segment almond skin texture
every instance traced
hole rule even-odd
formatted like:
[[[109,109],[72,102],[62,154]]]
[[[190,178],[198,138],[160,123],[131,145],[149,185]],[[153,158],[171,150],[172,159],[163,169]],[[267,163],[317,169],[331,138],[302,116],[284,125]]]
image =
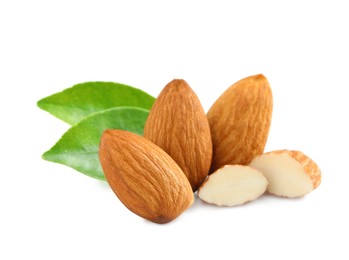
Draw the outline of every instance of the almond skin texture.
[[[207,118],[198,97],[184,80],[176,79],[166,85],[155,102],[151,110],[144,129],[144,136],[167,152],[181,168],[187,177],[192,187],[193,192],[197,190],[209,173],[212,157],[212,144],[210,130]]]
[[[226,165],[210,175],[198,191],[198,195],[203,201],[220,206],[234,206],[243,204],[256,199],[264,193],[268,184],[267,180],[260,171],[248,166],[234,165]]]
[[[245,78],[235,83],[222,94],[212,106],[208,112],[207,115],[211,131],[213,147],[213,156],[211,168],[212,172],[227,164],[232,164],[247,165],[258,155],[263,154],[267,139],[271,122],[273,103],[271,90],[268,81],[263,75],[259,74]]]
[[[145,138],[129,132],[120,130],[105,130],[102,136],[99,151],[99,158],[108,183],[116,195],[127,208],[136,214],[146,219],[156,223],[167,223],[178,217],[181,213],[192,205],[194,198],[190,184],[180,168],[168,154]]]
[[[269,193],[279,196],[292,198],[306,195],[318,187],[321,181],[321,172],[317,164],[306,155],[299,151],[281,150],[277,150],[258,156],[251,162],[250,166],[255,168],[262,172],[268,180],[269,184],[267,189]]]

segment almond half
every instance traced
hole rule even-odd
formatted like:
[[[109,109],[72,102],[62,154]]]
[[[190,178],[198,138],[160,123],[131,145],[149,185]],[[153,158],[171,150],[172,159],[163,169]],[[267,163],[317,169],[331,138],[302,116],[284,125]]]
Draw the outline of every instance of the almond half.
[[[210,175],[203,185],[199,188],[198,195],[205,202],[221,206],[231,206],[240,205],[257,198],[264,193],[267,187],[268,183],[266,179],[261,172],[249,166],[233,165],[226,165]]]
[[[184,80],[176,79],[166,85],[155,102],[151,110],[144,129],[144,136],[168,153],[181,168],[187,177],[194,192],[199,187],[206,178],[209,172],[212,156],[212,144],[210,130],[207,118],[200,102],[198,98],[194,92]]]
[[[120,130],[105,130],[102,136],[99,151],[99,158],[108,183],[116,195],[127,208],[136,214],[155,223],[166,223],[176,218],[186,209],[192,205],[194,198],[190,184],[180,168],[168,154],[148,140],[135,134]]]
[[[280,150],[267,153],[257,157],[251,162],[250,166],[255,168],[262,172],[268,180],[269,184],[267,189],[269,193],[279,196],[287,197],[291,198],[304,196],[318,187],[321,181],[321,172],[317,164],[302,152],[298,151]]]
[[[258,155],[262,154],[267,140],[271,122],[273,102],[271,89],[267,80],[262,74],[245,78],[235,83],[222,94],[212,106],[208,112],[207,115],[211,131],[213,147],[213,156],[211,170],[212,172],[227,164],[236,164],[247,165]]]

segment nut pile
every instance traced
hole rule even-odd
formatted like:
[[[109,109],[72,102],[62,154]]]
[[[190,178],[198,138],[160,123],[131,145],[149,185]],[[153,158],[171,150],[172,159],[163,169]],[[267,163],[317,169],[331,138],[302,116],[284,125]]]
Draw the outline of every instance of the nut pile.
[[[321,180],[321,173],[317,164],[300,151],[279,150],[263,154],[270,127],[273,107],[272,94],[268,81],[263,75],[255,75],[243,79],[229,87],[212,106],[206,116],[197,96],[184,80],[173,80],[162,91],[152,107],[144,129],[144,137],[122,130],[106,130],[102,136],[99,151],[99,158],[108,183],[117,196],[128,209],[147,220],[157,223],[166,223],[172,221],[193,204],[196,190],[199,198],[206,202],[221,206],[231,206],[243,204],[257,198],[266,192],[276,195],[290,198],[303,196],[317,188]]]

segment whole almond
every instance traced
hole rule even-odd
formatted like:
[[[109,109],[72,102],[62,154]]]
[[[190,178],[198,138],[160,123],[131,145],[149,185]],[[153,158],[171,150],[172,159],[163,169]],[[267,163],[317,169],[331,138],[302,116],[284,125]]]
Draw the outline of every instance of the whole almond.
[[[211,168],[212,172],[227,164],[234,164],[247,165],[258,155],[263,153],[267,139],[271,122],[273,102],[271,89],[267,80],[263,75],[259,74],[245,78],[235,83],[222,94],[210,109],[207,115],[211,131],[213,147],[213,156]]]
[[[210,131],[208,121],[198,97],[185,81],[177,79],[167,84],[156,100],[151,110],[144,129],[144,137],[145,137],[160,147],[172,157],[181,168],[187,177],[192,187],[195,192],[208,175],[211,163],[212,155],[212,144]]]
[[[194,198],[191,187],[186,177],[180,168],[168,154],[148,140],[135,134],[120,130],[106,130],[102,135],[99,152],[100,161],[107,180],[111,188],[124,205],[130,210],[136,214],[146,219],[156,223],[166,223],[176,218],[186,209],[192,205]]]
[[[262,172],[268,180],[269,184],[267,190],[270,193],[279,196],[292,198],[304,196],[317,188],[321,181],[321,172],[317,164],[309,157],[302,152],[298,151],[284,150],[278,150],[263,154],[257,157],[251,162],[250,166],[255,168]]]

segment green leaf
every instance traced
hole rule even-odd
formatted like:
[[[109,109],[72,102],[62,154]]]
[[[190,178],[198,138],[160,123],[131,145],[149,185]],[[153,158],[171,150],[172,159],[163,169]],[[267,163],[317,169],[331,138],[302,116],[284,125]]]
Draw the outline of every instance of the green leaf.
[[[143,136],[144,125],[150,111],[144,109],[131,107],[118,107],[98,112],[84,119],[77,124],[71,127],[51,149],[43,154],[43,159],[54,162],[66,165],[79,171],[91,177],[101,180],[105,180],[105,178],[98,157],[98,152],[101,135],[105,129],[119,129],[126,130]]]
[[[60,119],[72,125],[78,122],[89,115],[96,112],[114,107],[128,106],[144,108],[149,110],[154,102],[155,98],[140,90],[126,85],[110,82],[88,82],[86,83],[78,84],[61,92],[52,95],[42,99],[37,102],[38,107],[50,113]]]

